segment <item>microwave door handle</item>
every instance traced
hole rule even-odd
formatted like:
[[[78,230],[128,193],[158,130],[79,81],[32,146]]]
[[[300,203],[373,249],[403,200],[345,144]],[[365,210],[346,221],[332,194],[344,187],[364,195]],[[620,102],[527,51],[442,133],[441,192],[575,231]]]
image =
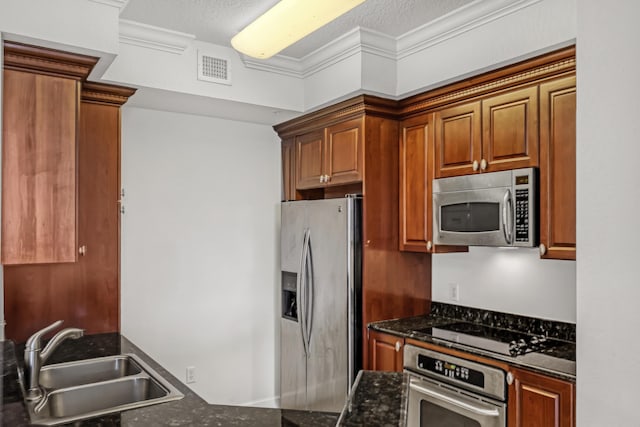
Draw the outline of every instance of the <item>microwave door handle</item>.
[[[441,393],[430,388],[427,388],[410,381],[410,389],[458,407],[472,413],[479,415],[491,417],[498,417],[500,414],[498,409],[489,409],[477,406],[467,402],[462,401]]]
[[[513,209],[511,195],[511,190],[506,190],[503,200],[503,213],[502,217],[503,227],[505,238],[507,244],[512,244],[513,238]],[[510,207],[507,209],[507,205]]]

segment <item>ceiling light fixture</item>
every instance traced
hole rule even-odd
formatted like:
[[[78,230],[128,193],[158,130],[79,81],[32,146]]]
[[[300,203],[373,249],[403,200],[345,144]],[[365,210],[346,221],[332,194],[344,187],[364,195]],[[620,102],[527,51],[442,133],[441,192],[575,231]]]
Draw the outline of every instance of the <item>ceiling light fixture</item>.
[[[330,22],[366,0],[282,0],[255,20],[232,38],[231,43],[236,50],[251,57],[262,59],[267,59],[326,24]]]

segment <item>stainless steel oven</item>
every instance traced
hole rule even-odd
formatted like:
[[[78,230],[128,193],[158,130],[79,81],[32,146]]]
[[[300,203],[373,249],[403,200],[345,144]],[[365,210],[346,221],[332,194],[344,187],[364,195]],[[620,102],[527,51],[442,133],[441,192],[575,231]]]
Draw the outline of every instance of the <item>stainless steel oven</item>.
[[[507,390],[505,372],[500,369],[406,344],[404,351],[404,371],[409,374],[409,387],[407,421],[407,427],[506,427],[507,414],[506,394]]]

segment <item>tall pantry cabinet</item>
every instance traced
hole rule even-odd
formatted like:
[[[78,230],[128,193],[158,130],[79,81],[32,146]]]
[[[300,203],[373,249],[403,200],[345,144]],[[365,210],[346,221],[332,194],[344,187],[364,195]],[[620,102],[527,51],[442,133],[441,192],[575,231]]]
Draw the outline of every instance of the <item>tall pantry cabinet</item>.
[[[120,108],[135,91],[129,88],[86,82],[86,78],[95,63],[96,58],[13,43],[5,42],[3,106],[2,257],[4,272],[6,337],[22,343],[32,333],[58,319],[65,320],[65,325],[83,328],[88,333],[114,332],[119,330],[119,232],[120,216],[118,203],[120,191]]]

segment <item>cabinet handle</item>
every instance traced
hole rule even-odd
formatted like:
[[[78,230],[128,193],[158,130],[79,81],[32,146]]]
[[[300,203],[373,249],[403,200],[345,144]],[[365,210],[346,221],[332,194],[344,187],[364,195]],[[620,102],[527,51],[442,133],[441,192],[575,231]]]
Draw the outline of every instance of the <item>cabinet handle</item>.
[[[488,166],[488,162],[484,159],[482,159],[480,163],[480,168],[482,171],[486,170],[487,166]]]
[[[322,183],[324,182],[324,175],[321,175],[319,178],[319,182]]]
[[[431,250],[433,246],[432,241],[427,241],[426,246],[427,250],[431,251],[429,250]]]
[[[329,182],[331,177],[329,175],[325,175],[325,183],[328,183]]]
[[[81,256],[85,256],[86,254],[86,245],[83,245],[79,247],[78,252]]]
[[[401,344],[400,341],[396,341],[395,346],[395,351],[398,352],[399,352],[401,348]]]
[[[512,385],[514,380],[514,377],[512,373],[510,372],[508,372],[506,378],[507,383],[508,385]]]
[[[478,161],[476,160],[474,160],[472,166],[474,171],[477,171],[478,169]]]
[[[542,256],[546,255],[547,249],[545,245],[541,243],[539,247],[541,257]]]

